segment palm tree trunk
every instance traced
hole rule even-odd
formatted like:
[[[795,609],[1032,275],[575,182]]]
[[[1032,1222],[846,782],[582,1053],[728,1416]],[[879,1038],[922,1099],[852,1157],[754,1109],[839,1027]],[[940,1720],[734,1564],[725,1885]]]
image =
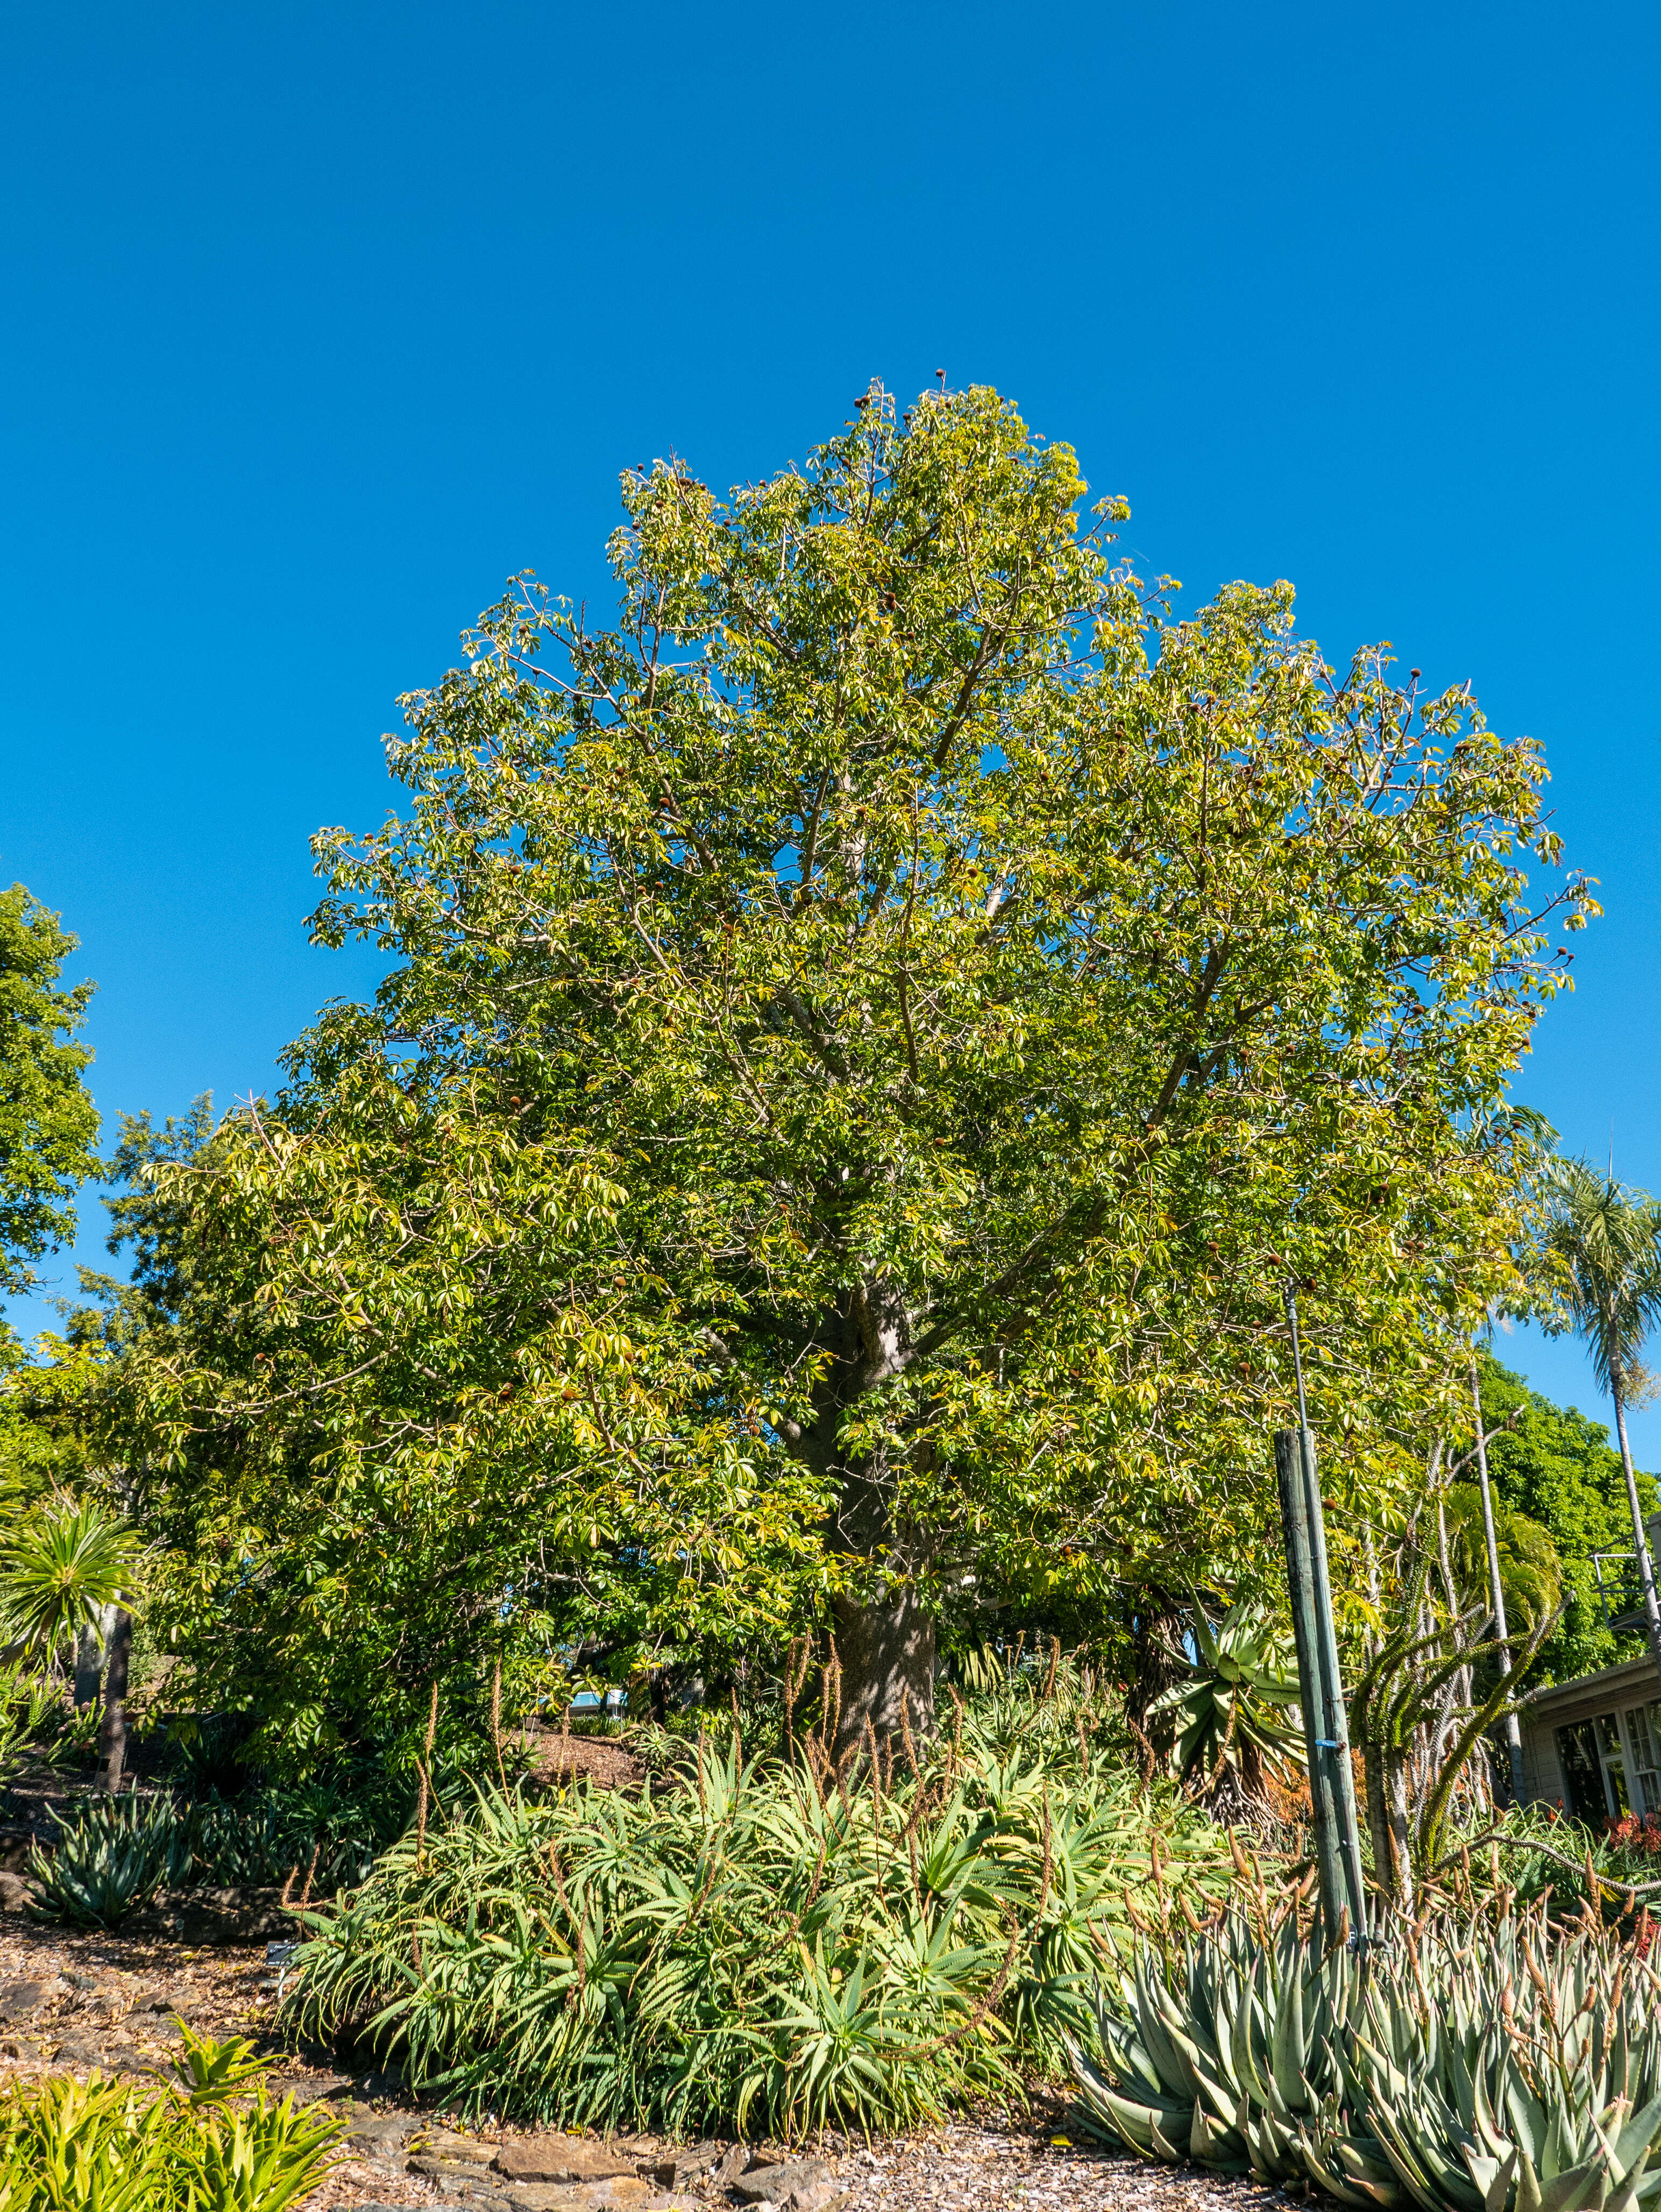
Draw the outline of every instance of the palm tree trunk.
[[[1500,1646],[1499,1663],[1502,1675],[1508,1679],[1511,1672],[1507,1624],[1500,1571],[1477,1364],[1473,1356],[1470,1373],[1475,1423],[1481,1504],[1494,1631]],[[1523,1800],[1522,1753],[1519,1719],[1515,1711],[1507,1712],[1505,1721],[1512,1806],[1520,1806]]]
[[[1652,1656],[1661,1675],[1661,1606],[1658,1602],[1653,1570],[1635,1481],[1635,1476],[1627,1432],[1624,1399],[1624,1376],[1619,1369],[1612,1370],[1611,1381],[1619,1445],[1623,1468],[1642,1592],[1647,1636]]]

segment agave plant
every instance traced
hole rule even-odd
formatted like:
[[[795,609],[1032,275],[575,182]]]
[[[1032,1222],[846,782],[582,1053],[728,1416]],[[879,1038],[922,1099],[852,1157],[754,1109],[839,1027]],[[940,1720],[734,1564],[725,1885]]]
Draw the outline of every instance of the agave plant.
[[[148,1801],[130,1796],[96,1798],[80,1808],[73,1820],[56,1816],[59,1838],[50,1854],[34,1847],[30,1867],[37,1893],[31,1911],[37,1917],[82,1926],[112,1929],[146,1904],[189,1863],[188,1844],[182,1841],[177,1816],[167,1801]]]
[[[1561,1938],[1537,1914],[1477,1929],[1446,1927],[1365,1959],[1341,1946],[1323,1955],[1289,1922],[1271,1939],[1240,1917],[1161,1956],[1143,1950],[1118,1981],[1100,1990],[1095,2052],[1074,2051],[1081,2123],[1143,2154],[1320,2191],[1356,2208],[1418,2206],[1427,2212],[1628,2211],[1661,2192],[1661,1978],[1597,1929]]]
[[[1196,1652],[1186,1677],[1151,1701],[1149,1716],[1168,1716],[1174,1727],[1172,1769],[1196,1796],[1210,1799],[1227,1793],[1245,1810],[1262,1803],[1266,1767],[1305,1758],[1301,1730],[1285,1717],[1300,1705],[1300,1691],[1288,1637],[1262,1601],[1239,1601],[1230,1606],[1220,1625],[1215,1627],[1197,1595],[1192,1601],[1191,1632]]]

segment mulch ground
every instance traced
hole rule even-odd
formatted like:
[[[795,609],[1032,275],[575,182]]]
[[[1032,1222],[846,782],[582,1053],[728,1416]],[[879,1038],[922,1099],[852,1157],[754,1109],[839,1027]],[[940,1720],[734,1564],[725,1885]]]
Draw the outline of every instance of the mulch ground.
[[[262,1947],[193,1949],[162,1941],[45,1928],[10,1913],[0,1918],[0,2084],[53,2072],[155,2078],[179,2049],[180,2017],[198,2031],[250,2037],[273,2061],[272,2088],[304,2102],[324,2102],[348,2122],[351,2152],[307,2209],[456,2204],[458,2212],[554,2212],[554,2207],[661,2209],[737,2202],[703,2177],[669,2192],[648,2179],[603,2182],[578,2191],[514,2188],[488,2170],[488,2160],[512,2134],[468,2137],[393,2092],[376,2075],[353,2079],[286,2048],[274,2031],[275,1985]],[[979,2212],[1027,2206],[1033,2212],[1081,2212],[1106,2205],[1131,2212],[1266,2212],[1276,2192],[1189,2170],[1153,2166],[1066,2140],[1064,2107],[1060,2103],[1018,2118],[887,2139],[874,2146],[825,2142],[814,2149],[829,2166],[834,2185],[823,2212],[908,2212],[912,2207]],[[627,2147],[649,2164],[655,2146],[645,2139]],[[410,2170],[411,2157],[425,2161],[428,2172]]]

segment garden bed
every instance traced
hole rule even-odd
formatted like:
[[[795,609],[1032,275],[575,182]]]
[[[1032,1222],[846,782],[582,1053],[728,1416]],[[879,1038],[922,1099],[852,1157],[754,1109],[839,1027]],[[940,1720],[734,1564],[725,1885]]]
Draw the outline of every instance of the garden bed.
[[[0,2084],[49,2073],[118,2073],[141,2078],[167,2065],[179,2042],[174,2016],[216,2035],[246,2035],[273,2058],[273,2087],[301,2102],[323,2101],[349,2122],[351,2155],[311,2203],[312,2209],[452,2203],[470,2212],[555,2212],[590,2208],[741,2204],[745,2199],[709,2172],[679,2177],[672,2188],[639,2170],[670,2152],[649,2137],[626,2141],[634,2175],[567,2185],[514,2184],[492,2168],[504,2145],[547,2143],[547,2133],[453,2130],[377,2076],[348,2077],[283,2045],[273,2031],[273,1985],[263,1945],[191,1946],[151,1936],[73,1931],[0,1915]],[[1066,2140],[1067,2123],[1058,2101],[1027,2116],[858,2144],[834,2142],[813,2148],[833,2185],[821,2203],[846,2212],[901,2212],[912,2206],[991,2212],[1022,2205],[1038,2212],[1108,2205],[1161,2212],[1258,2212],[1273,2192],[1190,2172],[1154,2167]],[[759,2162],[785,2158],[781,2147],[756,2145],[749,2155]],[[752,2191],[764,2177],[743,2177]]]

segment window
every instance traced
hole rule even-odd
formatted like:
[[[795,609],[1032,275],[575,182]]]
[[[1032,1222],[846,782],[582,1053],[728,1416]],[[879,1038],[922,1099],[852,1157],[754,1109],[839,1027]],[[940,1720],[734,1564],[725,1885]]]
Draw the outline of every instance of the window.
[[[1617,1820],[1630,1810],[1624,1752],[1616,1716],[1613,1712],[1597,1717],[1596,1725],[1609,1816]]]
[[[1661,1814],[1661,1758],[1657,1755],[1661,1745],[1661,1711],[1653,1705],[1629,1709],[1623,1714],[1627,1738],[1631,1748],[1636,1785],[1634,1809],[1643,1814]]]
[[[1597,1733],[1591,1723],[1584,1722],[1556,1729],[1555,1741],[1559,1767],[1564,1782],[1567,1811],[1573,1816],[1596,1825],[1606,1815],[1607,1807]]]

